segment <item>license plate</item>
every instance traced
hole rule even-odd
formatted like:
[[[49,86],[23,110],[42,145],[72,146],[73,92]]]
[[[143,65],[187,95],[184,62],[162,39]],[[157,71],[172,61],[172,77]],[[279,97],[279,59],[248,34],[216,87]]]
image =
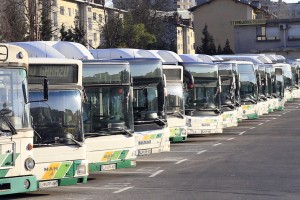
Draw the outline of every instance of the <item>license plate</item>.
[[[140,156],[152,154],[152,149],[141,149],[143,150],[138,150],[138,155]]]
[[[206,134],[207,133],[211,133],[211,130],[202,130],[201,133]]]
[[[116,169],[116,164],[110,164],[108,165],[101,165],[101,171],[105,171],[114,170]]]
[[[58,180],[53,180],[49,181],[45,181],[39,182],[39,188],[43,188],[56,187],[58,186]]]

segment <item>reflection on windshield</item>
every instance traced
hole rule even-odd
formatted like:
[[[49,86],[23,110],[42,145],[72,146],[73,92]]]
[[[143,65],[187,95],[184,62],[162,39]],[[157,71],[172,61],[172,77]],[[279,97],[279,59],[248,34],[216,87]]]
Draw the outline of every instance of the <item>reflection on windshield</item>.
[[[133,97],[134,95],[133,101],[133,105],[134,115],[135,119],[146,118],[145,113],[157,113],[158,111],[158,95],[157,84],[150,84],[144,87],[142,86],[138,86],[134,88],[134,92]]]
[[[217,99],[219,91],[218,90],[218,81],[216,80],[198,80],[194,86],[194,88],[189,90],[186,99],[186,109],[213,109],[219,106],[219,103]]]
[[[252,74],[241,74],[241,82],[240,93],[242,101],[256,101],[257,99],[257,85],[255,76]]]
[[[7,69],[2,68],[0,71],[0,110],[1,114],[6,116],[8,120],[12,125],[15,129],[28,128],[30,127],[29,104],[25,104],[24,99],[24,95],[22,87],[24,87],[27,96],[27,86],[26,71],[23,69],[15,69],[17,68],[12,69],[6,68]],[[5,124],[1,118],[0,125],[0,135],[2,135],[1,131],[11,131],[6,122]]]
[[[221,95],[221,103],[223,104],[227,104],[226,101],[230,100],[232,104],[233,103],[234,97],[235,91],[234,93],[233,84],[233,79],[228,77],[221,77],[221,86],[222,90]]]
[[[184,114],[183,94],[183,87],[181,83],[176,84],[174,83],[167,83],[167,87],[168,95],[166,98],[166,102],[167,114],[172,114],[179,113]]]
[[[70,138],[72,138],[80,142],[83,142],[83,137],[81,119],[81,96],[80,91],[76,90],[61,90],[57,91],[55,90],[51,91],[50,89],[49,93],[49,97],[48,101],[44,102],[37,102],[31,103],[31,113],[33,122],[34,130],[38,133],[35,137],[35,141],[40,144],[75,144]],[[42,99],[43,93],[36,91],[30,91],[31,95],[34,100]]]
[[[275,93],[278,97],[282,97],[283,95],[283,91],[284,89],[283,84],[284,86],[283,80],[283,76],[281,75],[276,75],[276,81],[274,85],[273,86],[273,93]]]
[[[85,133],[95,133],[103,131],[107,132],[109,134],[110,131],[108,129],[112,128],[116,128],[120,130],[125,129],[129,129],[133,130],[132,107],[130,95],[130,86],[111,86],[109,87],[85,87],[86,93],[88,98],[88,102],[84,104],[84,112],[83,116],[84,124],[84,129]]]

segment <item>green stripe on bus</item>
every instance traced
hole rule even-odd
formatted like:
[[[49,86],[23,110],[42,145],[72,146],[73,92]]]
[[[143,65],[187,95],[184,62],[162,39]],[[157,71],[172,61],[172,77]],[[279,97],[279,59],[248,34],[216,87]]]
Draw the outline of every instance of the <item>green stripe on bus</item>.
[[[117,160],[119,157],[121,153],[121,151],[114,151],[113,156],[112,155],[111,160]]]
[[[124,160],[126,157],[129,151],[130,150],[123,150],[119,157],[119,159]]]
[[[152,134],[150,137],[150,139],[155,139],[156,138],[156,134]]]
[[[68,161],[70,162],[63,162],[60,166],[54,177],[55,178],[61,178],[65,176],[67,172],[70,168],[72,166],[72,162]]]
[[[161,138],[162,137],[162,133],[160,133],[156,135],[156,138]]]
[[[1,154],[0,157],[0,166],[2,166],[4,162],[5,161],[7,156],[9,155],[7,154]]]
[[[9,169],[4,169],[0,170],[0,176],[1,178],[6,176],[7,172],[8,174]]]
[[[12,155],[14,154],[10,153],[5,155],[7,155],[7,156],[3,163],[2,163],[1,167],[13,166],[11,165],[13,164]],[[15,159],[16,161],[17,157],[18,159],[19,153],[16,153],[15,155],[14,153]]]

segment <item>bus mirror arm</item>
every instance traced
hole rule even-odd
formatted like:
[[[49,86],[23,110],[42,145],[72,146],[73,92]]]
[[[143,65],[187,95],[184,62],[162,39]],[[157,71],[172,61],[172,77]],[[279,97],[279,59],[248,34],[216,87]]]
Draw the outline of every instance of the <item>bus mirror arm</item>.
[[[48,99],[49,94],[48,85],[49,85],[47,77],[44,77],[43,89],[44,95],[44,101],[47,101]]]

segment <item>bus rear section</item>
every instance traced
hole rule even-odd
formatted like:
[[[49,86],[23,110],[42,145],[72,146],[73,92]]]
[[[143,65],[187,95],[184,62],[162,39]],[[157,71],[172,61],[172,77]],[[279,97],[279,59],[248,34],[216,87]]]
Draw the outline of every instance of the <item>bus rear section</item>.
[[[87,100],[84,104],[84,111],[83,118],[85,137],[85,142],[87,146],[87,158],[89,162],[89,172],[113,170],[121,168],[136,167],[136,147],[134,133],[133,113],[132,104],[132,83],[129,63],[125,61],[103,60],[83,60],[83,84],[87,98]]]
[[[82,62],[77,60],[62,59],[56,58],[29,58],[29,75],[38,77],[41,76],[46,76],[50,83],[48,101],[31,103],[31,114],[33,126],[36,133],[33,152],[35,159],[36,166],[32,173],[37,177],[39,189],[58,186],[71,185],[79,183],[86,183],[88,174],[88,163],[86,157],[86,145],[84,141],[82,118],[82,103],[83,99],[82,86]],[[33,100],[41,98],[40,86],[35,83],[38,78],[29,79],[30,93]]]
[[[185,94],[185,113],[187,121],[187,129],[188,135],[198,134],[202,134],[223,133],[223,121],[222,116],[220,96],[221,88],[221,83],[218,74],[218,65],[210,63],[188,62],[183,62],[182,64],[184,68],[185,83],[187,87],[187,90]]]
[[[14,45],[4,44],[0,44],[0,130],[0,195],[4,195],[18,193],[29,192],[37,190],[36,177],[33,173],[33,169],[35,169],[35,159],[33,153],[33,137],[34,133],[30,121],[30,111],[28,101],[28,87],[27,83],[28,57],[27,52],[23,49]]]

